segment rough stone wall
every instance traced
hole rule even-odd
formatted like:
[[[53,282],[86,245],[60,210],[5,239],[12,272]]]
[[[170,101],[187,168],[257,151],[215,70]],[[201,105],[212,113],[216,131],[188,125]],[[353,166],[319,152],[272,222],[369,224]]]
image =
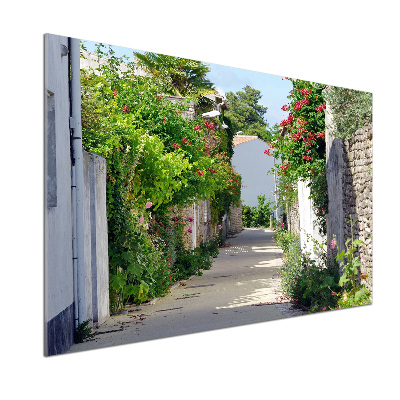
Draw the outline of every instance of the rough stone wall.
[[[327,161],[326,174],[327,178],[329,203],[327,225],[327,235],[328,243],[336,236],[337,246],[340,250],[345,249],[345,242],[351,235],[350,219],[358,221],[354,224],[353,231],[354,239],[361,239],[366,244],[359,247],[359,252],[354,253],[361,258],[361,275],[365,274],[369,276],[365,279],[361,279],[368,289],[372,291],[372,258],[373,254],[372,243],[372,125],[365,126],[356,131],[351,139],[342,140],[334,137],[334,132],[332,126],[332,115],[328,103],[326,115],[326,125]]]
[[[367,279],[362,281],[372,290],[372,256],[373,252],[372,245],[372,205],[373,201],[372,194],[372,124],[366,127],[358,130],[350,140],[344,140],[343,153],[343,158],[345,167],[342,178],[343,192],[344,238],[351,237],[351,227],[348,219],[357,220],[353,228],[354,238],[360,238],[364,243],[355,254],[361,257],[361,273],[369,275]]]
[[[241,204],[238,206],[231,206],[230,209],[230,217],[229,215],[230,224],[228,234],[235,235],[239,233],[243,230],[242,221],[242,206]]]

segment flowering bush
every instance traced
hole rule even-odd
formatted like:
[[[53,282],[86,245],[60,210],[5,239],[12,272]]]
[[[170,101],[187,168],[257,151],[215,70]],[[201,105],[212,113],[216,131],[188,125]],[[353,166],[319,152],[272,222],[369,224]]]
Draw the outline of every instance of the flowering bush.
[[[108,224],[111,310],[118,311],[129,301],[140,303],[151,297],[165,293],[174,279],[183,275],[177,272],[176,265],[194,266],[188,268],[187,273],[208,267],[209,257],[206,262],[201,252],[185,252],[181,243],[182,229],[169,223],[169,209],[173,206],[185,206],[196,200],[211,199],[217,218],[227,210],[230,204],[240,198],[240,177],[233,171],[229,156],[224,153],[227,149],[226,134],[216,121],[193,120],[182,117],[192,99],[170,102],[162,93],[162,88],[155,79],[135,75],[131,65],[126,72],[120,72],[120,65],[123,60],[115,57],[112,50],[105,55],[100,44],[98,51],[99,56],[108,56],[108,63],[100,64],[96,71],[81,70],[82,133],[84,149],[107,158],[107,214]]]
[[[324,113],[325,105],[322,91],[323,85],[300,80],[290,79],[293,84],[293,89],[288,97],[290,100],[289,104],[283,106],[282,109],[289,112],[288,118],[281,121],[280,131],[272,132],[271,140],[267,154],[281,160],[281,163],[276,165],[275,170],[281,183],[278,193],[281,203],[288,203],[296,196],[293,189],[299,180],[308,180],[317,218],[322,233],[326,233],[327,188],[325,173],[325,120]]]

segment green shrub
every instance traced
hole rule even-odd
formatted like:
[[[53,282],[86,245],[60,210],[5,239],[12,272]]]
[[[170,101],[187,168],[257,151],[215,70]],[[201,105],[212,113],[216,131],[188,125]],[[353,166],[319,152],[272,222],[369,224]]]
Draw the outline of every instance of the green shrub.
[[[96,333],[92,331],[92,327],[88,324],[93,320],[89,319],[85,321],[84,321],[78,325],[74,333],[74,342],[77,343],[82,343],[88,340],[89,340],[93,339],[96,335]]]
[[[336,264],[329,262],[327,256],[321,255],[316,259],[312,259],[309,253],[305,253],[301,251],[300,241],[298,236],[290,233],[283,228],[277,228],[275,235],[277,243],[284,251],[284,263],[279,272],[282,290],[296,305],[308,308],[313,311],[321,310],[325,307],[333,308],[337,306],[338,297],[334,295],[340,290],[339,284],[339,270]]]
[[[272,214],[272,209],[273,203],[270,201],[266,201],[265,194],[257,196],[258,201],[258,205],[254,207],[251,207],[247,205],[243,205],[242,210],[242,221],[243,227],[247,228],[252,227],[269,227],[270,223],[270,217]]]
[[[202,276],[202,270],[206,270],[210,269],[212,264],[212,260],[208,254],[203,254],[201,248],[196,248],[193,250],[185,250],[183,249],[178,253],[176,261],[174,265],[173,277],[176,281],[184,279],[187,279],[191,276],[195,275]]]
[[[297,242],[300,247],[299,237],[296,235],[287,230],[283,227],[282,226],[280,227],[275,229],[275,235],[274,233],[275,240],[278,246],[281,247],[285,254],[287,251],[288,253],[289,247],[292,243]]]
[[[200,248],[202,252],[202,255],[208,255],[214,258],[218,257],[219,252],[219,248],[218,247],[220,243],[220,236],[222,235],[214,235],[214,237],[210,240],[206,242],[202,242],[200,245]]]

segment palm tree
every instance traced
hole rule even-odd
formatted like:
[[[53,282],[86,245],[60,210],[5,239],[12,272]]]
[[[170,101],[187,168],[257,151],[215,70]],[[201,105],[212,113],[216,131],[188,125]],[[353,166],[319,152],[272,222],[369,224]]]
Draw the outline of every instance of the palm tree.
[[[143,54],[135,52],[134,54],[137,60],[137,65],[159,80],[163,86],[166,94],[182,96],[204,95],[216,92],[213,88],[213,83],[206,78],[206,74],[210,71],[209,67],[205,64],[201,62],[184,58],[170,56],[149,52]]]

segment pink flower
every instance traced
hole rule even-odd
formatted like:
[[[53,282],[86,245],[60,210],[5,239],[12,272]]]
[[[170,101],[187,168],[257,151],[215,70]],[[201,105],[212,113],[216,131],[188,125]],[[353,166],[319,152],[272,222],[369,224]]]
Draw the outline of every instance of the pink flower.
[[[145,206],[146,210],[147,209],[151,207],[152,207],[152,202],[147,202]]]
[[[324,306],[323,311],[326,311],[326,307],[325,308]]]
[[[284,222],[282,222],[281,227],[284,227]]]
[[[139,223],[144,223],[144,217],[142,217],[144,216],[140,217],[139,221],[141,222]]]
[[[335,239],[332,239],[330,247],[332,248],[330,249],[334,249],[336,244],[336,243]]]
[[[222,225],[218,225],[218,228],[221,229],[222,229]]]
[[[193,222],[193,218],[190,217],[186,220],[188,220],[188,222]]]
[[[162,121],[164,122],[162,123],[166,123],[166,119],[164,117]]]
[[[286,185],[286,189],[289,189],[289,185]]]
[[[200,125],[197,124],[194,129],[195,130],[197,131],[201,129]]]
[[[189,227],[187,231],[190,233],[192,233],[192,231]]]

